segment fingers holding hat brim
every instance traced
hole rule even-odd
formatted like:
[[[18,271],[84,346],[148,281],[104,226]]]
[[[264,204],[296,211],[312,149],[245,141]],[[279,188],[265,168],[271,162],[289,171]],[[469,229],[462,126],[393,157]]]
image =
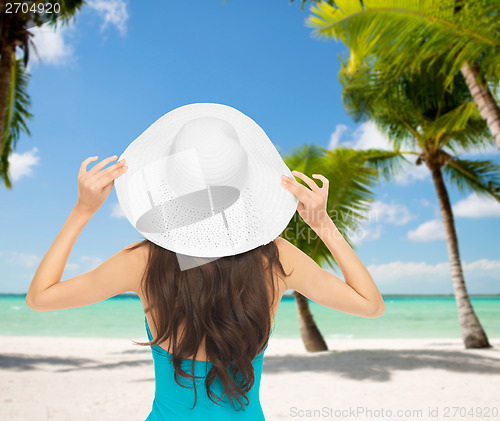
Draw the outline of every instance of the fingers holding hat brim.
[[[320,188],[316,183],[316,182],[303,173],[295,170],[293,170],[292,173],[294,176],[298,177],[304,181],[311,189],[313,191],[318,191],[321,189]]]
[[[282,175],[282,183],[283,187],[287,189],[291,193],[301,202],[306,202],[310,196],[311,192],[307,187],[299,183],[295,179]]]

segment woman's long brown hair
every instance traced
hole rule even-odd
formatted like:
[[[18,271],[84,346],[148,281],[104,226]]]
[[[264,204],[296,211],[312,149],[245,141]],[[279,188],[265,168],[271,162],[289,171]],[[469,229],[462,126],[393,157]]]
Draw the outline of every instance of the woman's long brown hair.
[[[252,388],[255,378],[252,362],[257,355],[263,351],[268,341],[272,325],[272,311],[276,298],[275,275],[284,278],[285,273],[280,261],[278,247],[274,241],[243,253],[221,258],[181,272],[176,254],[146,239],[127,249],[128,251],[146,245],[149,249],[149,258],[141,283],[141,288],[149,306],[144,312],[151,312],[157,335],[152,341],[134,343],[144,346],[154,345],[169,338],[176,383],[183,387],[187,387],[180,383],[180,377],[192,379],[195,393],[194,408],[197,400],[194,371],[194,359],[192,363],[192,375],[181,368],[181,361],[197,353],[204,337],[206,355],[212,366],[206,377],[205,384],[207,395],[213,402],[217,403],[213,398],[222,399],[225,394],[235,408],[234,399],[242,407],[250,402],[246,394]],[[209,387],[217,376],[225,389],[219,398]],[[182,340],[178,340],[178,330],[183,323]]]

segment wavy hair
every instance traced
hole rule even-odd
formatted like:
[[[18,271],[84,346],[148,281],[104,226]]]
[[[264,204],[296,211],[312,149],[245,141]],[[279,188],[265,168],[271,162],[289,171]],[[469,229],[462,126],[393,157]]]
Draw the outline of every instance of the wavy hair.
[[[146,313],[150,311],[157,333],[156,338],[148,342],[134,342],[139,345],[151,346],[170,338],[172,353],[172,363],[175,370],[175,381],[182,387],[194,388],[195,394],[193,409],[197,401],[197,389],[195,385],[194,367],[195,361],[192,362],[192,375],[181,368],[182,360],[196,354],[204,337],[207,359],[213,364],[205,379],[206,395],[217,404],[214,398],[222,399],[225,394],[236,410],[235,401],[242,407],[244,399],[249,404],[248,394],[256,380],[252,360],[264,350],[268,341],[272,325],[272,310],[276,299],[275,276],[282,277],[286,276],[280,261],[278,247],[274,241],[243,253],[219,258],[203,265],[181,271],[176,254],[146,239],[127,249],[131,250],[145,245],[149,249],[147,265],[140,285],[147,301]],[[219,398],[210,387],[217,376],[225,389]],[[179,381],[180,377],[193,379],[193,386],[185,386]],[[184,326],[182,340],[178,340],[178,330],[183,322]]]

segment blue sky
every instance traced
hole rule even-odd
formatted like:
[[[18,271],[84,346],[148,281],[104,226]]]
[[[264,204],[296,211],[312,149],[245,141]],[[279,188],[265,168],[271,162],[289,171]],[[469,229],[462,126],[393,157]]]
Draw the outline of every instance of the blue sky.
[[[387,146],[387,141],[370,122],[357,125],[345,112],[341,104],[341,87],[337,77],[339,66],[338,54],[346,54],[342,44],[313,38],[304,23],[309,11],[300,12],[300,1],[289,6],[288,1],[229,1],[198,0],[189,2],[157,1],[125,2],[121,0],[94,0],[84,7],[72,24],[53,33],[47,28],[36,28],[34,40],[41,58],[33,54],[29,69],[33,119],[28,123],[33,136],[22,135],[11,161],[12,190],[0,189],[0,268],[0,293],[25,293],[39,263],[68,216],[77,198],[77,175],[80,163],[89,156],[118,155],[157,118],[179,106],[196,102],[213,102],[231,105],[253,118],[265,131],[282,153],[304,143],[316,143],[327,148],[346,143],[357,148]],[[377,185],[372,218],[355,237],[356,252],[371,272],[382,294],[447,294],[453,292],[439,207],[429,174],[425,167],[417,167],[396,181]],[[456,218],[460,252],[469,293],[500,293],[500,258],[498,253],[499,205],[449,187]],[[140,240],[141,236],[121,213],[114,189],[105,203],[85,228],[75,245],[63,276],[64,280],[92,269],[128,244]],[[498,160],[498,152],[493,148],[472,158]],[[331,189],[335,188],[335,180],[330,180]]]

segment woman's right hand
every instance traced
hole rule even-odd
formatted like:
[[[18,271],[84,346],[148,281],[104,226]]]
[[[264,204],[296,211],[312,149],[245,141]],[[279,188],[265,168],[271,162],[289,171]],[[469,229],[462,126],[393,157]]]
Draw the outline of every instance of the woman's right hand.
[[[327,178],[319,174],[312,174],[312,177],[322,180],[322,186],[319,187],[316,182],[301,172],[295,170],[291,173],[304,181],[311,189],[309,189],[292,178],[282,175],[281,182],[282,186],[294,195],[299,201],[297,210],[305,222],[313,229],[319,229],[322,223],[330,219],[327,212],[327,205],[329,182]]]

